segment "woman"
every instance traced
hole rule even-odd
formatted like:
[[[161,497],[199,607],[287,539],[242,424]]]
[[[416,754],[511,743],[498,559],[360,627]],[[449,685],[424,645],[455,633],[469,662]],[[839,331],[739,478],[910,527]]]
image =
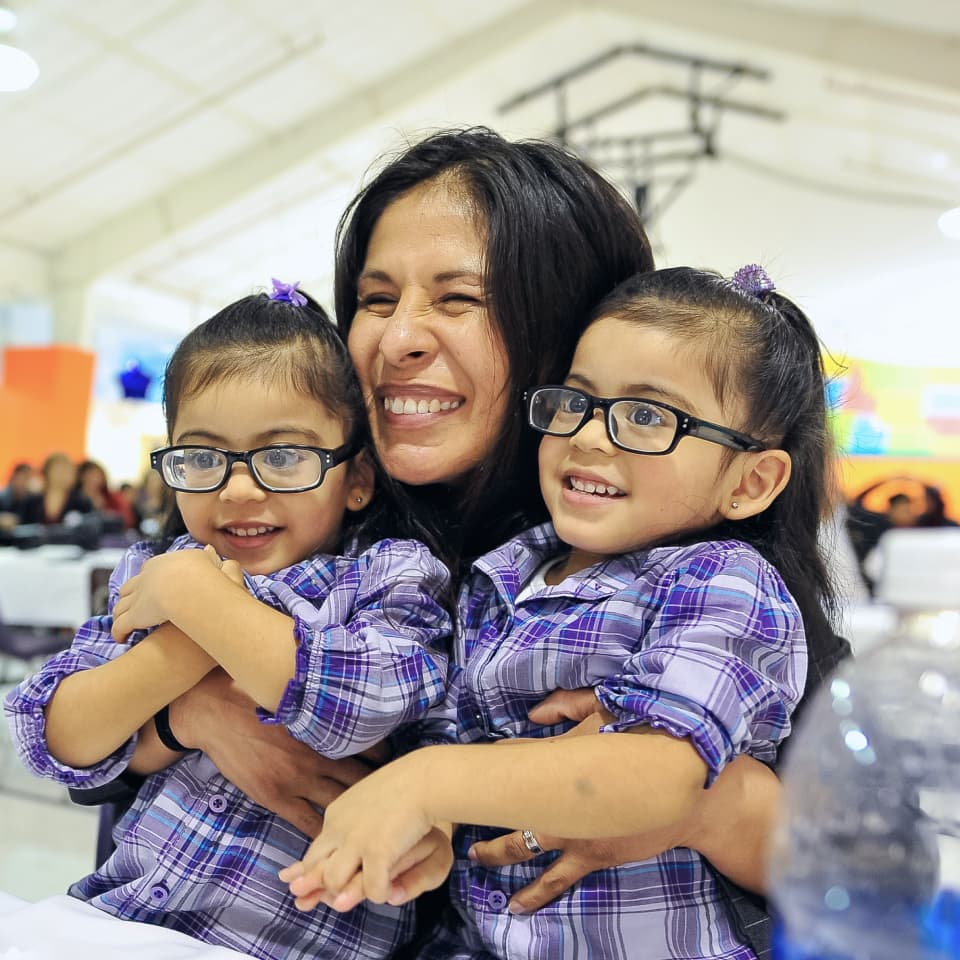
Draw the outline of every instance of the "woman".
[[[546,143],[510,143],[488,130],[442,132],[413,146],[391,163],[356,197],[341,220],[337,243],[336,312],[369,402],[375,443],[387,471],[405,486],[431,545],[458,571],[478,554],[546,517],[536,481],[536,437],[525,427],[520,399],[526,386],[561,379],[591,308],[622,279],[653,267],[649,245],[637,214],[612,186],[581,161]],[[249,703],[225,690],[226,678],[214,674],[170,707],[170,722],[179,741],[204,750],[224,774],[252,797],[312,834],[319,824],[313,804],[323,805],[366,771],[360,760],[332,765],[255,721]],[[675,845],[693,846],[729,875],[760,888],[767,828],[774,815],[777,784],[766,768],[746,758],[732,765],[711,789],[681,835],[649,836],[599,845],[539,837],[541,844],[567,851],[533,888],[515,895],[513,904],[522,909],[537,906],[596,867],[645,857]],[[825,623],[810,625],[812,685],[842,652]],[[592,692],[556,694],[540,713],[581,718],[597,708]],[[480,852],[485,858],[527,859],[531,852],[513,838]],[[425,889],[441,879],[427,862],[405,879],[406,889]]]
[[[132,507],[123,495],[110,489],[105,470],[102,465],[92,460],[85,460],[78,465],[77,470],[76,489],[88,499],[95,510],[102,514],[116,515],[123,521],[124,529],[131,529],[136,525]]]

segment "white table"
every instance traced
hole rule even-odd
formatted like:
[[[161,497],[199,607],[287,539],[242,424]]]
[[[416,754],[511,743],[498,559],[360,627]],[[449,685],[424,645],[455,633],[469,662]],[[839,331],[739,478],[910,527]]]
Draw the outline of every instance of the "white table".
[[[98,570],[112,570],[123,554],[123,550],[114,548],[85,552],[71,545],[46,545],[30,549],[0,548],[0,617],[7,623],[28,626],[77,628],[92,615],[92,574]]]
[[[164,960],[234,960],[248,956],[223,947],[208,945],[173,930],[119,919],[103,913],[86,903],[67,896],[57,896],[31,903],[0,891],[0,959],[5,960]]]

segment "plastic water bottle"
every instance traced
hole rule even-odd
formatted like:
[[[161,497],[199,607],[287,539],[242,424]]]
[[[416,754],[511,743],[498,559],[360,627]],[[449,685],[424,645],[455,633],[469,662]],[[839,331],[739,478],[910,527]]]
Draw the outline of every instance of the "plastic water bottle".
[[[939,960],[960,957],[960,529],[889,531],[880,543],[885,558],[878,598],[898,610],[896,629],[891,636],[841,668],[824,684],[793,737],[784,775],[784,805],[772,847],[769,876],[776,927],[773,955],[785,960]]]

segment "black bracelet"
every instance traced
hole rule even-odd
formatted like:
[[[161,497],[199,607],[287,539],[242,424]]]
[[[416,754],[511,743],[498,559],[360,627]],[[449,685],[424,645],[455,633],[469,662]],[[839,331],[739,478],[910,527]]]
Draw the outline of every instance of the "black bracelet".
[[[159,739],[164,746],[171,751],[184,753],[190,752],[192,748],[187,747],[180,743],[174,734],[170,726],[169,719],[169,706],[165,704],[154,716],[154,725]]]

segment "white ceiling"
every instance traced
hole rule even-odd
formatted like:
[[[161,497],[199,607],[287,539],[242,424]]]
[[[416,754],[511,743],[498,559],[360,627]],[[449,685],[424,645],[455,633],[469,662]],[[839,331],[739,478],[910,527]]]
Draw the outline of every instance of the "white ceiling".
[[[783,116],[777,121],[747,111],[703,111],[706,123],[717,122],[715,159],[632,171],[635,179],[651,182],[651,201],[665,210],[652,229],[661,260],[727,266],[727,257],[768,253],[815,297],[826,261],[846,276],[883,268],[880,254],[903,262],[913,254],[960,259],[930,227],[940,210],[960,204],[960,1],[943,0],[468,0],[19,0],[17,41],[41,63],[41,78],[30,92],[0,95],[0,301],[48,297],[56,304],[58,339],[90,340],[82,293],[102,278],[146,288],[195,306],[198,316],[277,275],[298,280],[327,302],[335,221],[377,154],[425,130],[450,124],[489,123],[509,136],[546,135],[558,125],[556,97],[544,94],[504,114],[498,108],[513,97],[617,46],[641,45],[752,67],[769,75],[763,80],[704,72],[701,90]],[[575,140],[674,129],[687,124],[688,102],[668,92],[690,88],[689,67],[625,52],[568,87],[568,116],[573,120],[642,88],[658,90],[576,132]],[[608,150],[593,155],[614,176],[628,175]],[[671,182],[687,174],[691,183],[674,191]]]

